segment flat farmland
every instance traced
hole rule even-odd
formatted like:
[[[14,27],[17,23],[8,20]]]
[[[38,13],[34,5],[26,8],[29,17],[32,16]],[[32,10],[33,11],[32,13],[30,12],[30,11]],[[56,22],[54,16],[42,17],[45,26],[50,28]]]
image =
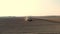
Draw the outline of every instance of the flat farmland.
[[[41,19],[43,20],[35,20],[35,22],[33,18],[32,17],[33,21],[31,22],[26,22],[24,21],[24,17],[16,17],[14,18],[0,18],[0,34],[24,34],[22,33],[27,34],[32,34],[45,33],[60,33],[60,24],[59,23],[55,23],[50,21],[45,20]]]

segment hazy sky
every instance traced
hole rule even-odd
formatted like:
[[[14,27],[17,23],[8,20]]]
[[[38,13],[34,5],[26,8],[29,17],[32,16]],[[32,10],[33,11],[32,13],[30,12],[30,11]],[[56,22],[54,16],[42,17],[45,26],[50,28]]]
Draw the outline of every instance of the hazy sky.
[[[60,15],[60,0],[0,0],[0,16],[39,16],[52,15]]]

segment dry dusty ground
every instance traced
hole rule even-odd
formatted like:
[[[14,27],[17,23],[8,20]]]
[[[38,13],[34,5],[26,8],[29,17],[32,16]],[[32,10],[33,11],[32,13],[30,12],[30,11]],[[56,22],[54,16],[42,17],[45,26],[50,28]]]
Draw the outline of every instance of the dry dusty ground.
[[[34,18],[43,19],[44,19],[52,21],[59,22],[60,24],[60,16],[37,16]]]
[[[34,22],[34,18],[32,22],[25,22],[23,18],[24,17],[20,17],[18,18],[0,18],[0,34],[42,34],[43,33],[44,34],[53,33],[57,34],[55,33],[60,33],[60,23],[50,22],[52,21],[40,20],[35,20]]]

